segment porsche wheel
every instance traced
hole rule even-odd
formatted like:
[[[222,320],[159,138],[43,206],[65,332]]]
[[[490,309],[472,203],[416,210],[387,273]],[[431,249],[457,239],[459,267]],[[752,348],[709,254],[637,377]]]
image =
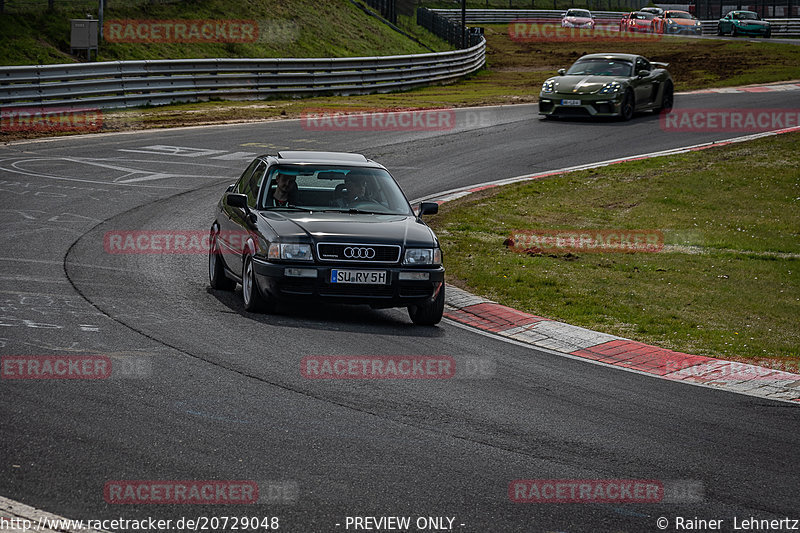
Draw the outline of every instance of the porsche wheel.
[[[629,88],[625,93],[620,109],[620,116],[621,120],[625,121],[629,121],[633,117],[635,108],[635,102],[633,93]]]
[[[731,36],[734,37],[738,36],[738,32],[736,27],[734,24],[731,29]]]
[[[672,81],[667,81],[664,86],[661,101],[659,107],[656,109],[656,113],[670,113],[672,110],[674,102],[674,89]]]

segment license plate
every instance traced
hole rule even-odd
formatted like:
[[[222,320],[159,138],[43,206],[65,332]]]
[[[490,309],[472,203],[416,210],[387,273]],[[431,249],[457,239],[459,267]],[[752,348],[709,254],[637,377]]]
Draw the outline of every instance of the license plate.
[[[387,284],[387,271],[381,271],[347,270],[331,269],[330,283],[363,284]]]
[[[578,106],[582,105],[582,104],[581,100],[567,99],[562,99],[561,101],[561,105],[568,106]]]

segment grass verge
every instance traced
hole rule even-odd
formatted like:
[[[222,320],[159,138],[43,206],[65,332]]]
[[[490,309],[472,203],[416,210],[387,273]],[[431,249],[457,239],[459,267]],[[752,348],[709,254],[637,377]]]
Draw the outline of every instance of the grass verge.
[[[158,40],[142,43],[102,42],[97,59],[101,61],[197,58],[274,57],[343,57],[423,53],[430,51],[390,28],[377,19],[369,16],[348,0],[324,1],[306,0],[201,0],[189,2],[172,2],[110,1],[104,15],[106,23],[122,20],[250,20],[256,22],[260,31],[255,42],[225,43],[221,42],[169,43]],[[70,18],[85,18],[87,12],[97,18],[97,2],[78,1],[74,2],[56,2],[54,11],[46,9],[46,2],[25,12],[16,12],[9,6],[9,12],[0,17],[0,65],[50,64],[75,62],[76,58],[69,54]],[[430,37],[424,43],[436,50],[447,50],[451,47],[441,40]]]
[[[794,133],[699,152],[627,163],[491,189],[443,205],[439,215],[429,218],[443,245],[449,282],[519,310],[687,353],[743,360],[765,359],[799,362],[800,331],[796,317],[800,316],[800,156],[797,151],[800,134]],[[504,245],[512,231],[531,229],[660,229],[666,246],[659,253],[518,253]]]

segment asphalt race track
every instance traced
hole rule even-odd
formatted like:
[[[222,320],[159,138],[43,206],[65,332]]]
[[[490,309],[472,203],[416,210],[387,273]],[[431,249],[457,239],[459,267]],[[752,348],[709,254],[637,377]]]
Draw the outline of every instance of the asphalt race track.
[[[797,406],[675,383],[561,357],[498,340],[445,322],[434,328],[414,327],[404,310],[372,310],[366,307],[284,308],[279,315],[256,315],[242,311],[241,289],[229,294],[209,289],[205,254],[110,254],[103,249],[106,231],[208,229],[214,205],[253,155],[287,148],[360,152],[388,166],[410,198],[502,178],[735,137],[735,133],[676,133],[661,130],[658,117],[642,114],[630,122],[540,121],[535,105],[457,111],[455,128],[428,132],[324,132],[307,130],[297,120],[66,138],[0,146],[0,213],[3,222],[0,282],[0,354],[7,355],[104,354],[116,362],[136,361],[148,370],[124,380],[0,380],[0,495],[70,518],[241,516],[279,516],[281,532],[344,531],[347,516],[452,517],[454,530],[466,532],[627,532],[658,531],[657,518],[667,517],[672,532],[675,516],[725,520],[721,531],[733,530],[733,518],[800,519],[800,410]],[[111,505],[104,500],[104,486],[110,480],[250,480],[283,483],[300,489],[296,500],[254,505]],[[493,373],[446,380],[311,380],[300,376],[300,360],[309,355],[421,355],[492,361]],[[518,479],[642,479],[692,489],[665,502],[644,504],[528,504],[509,501],[509,483]],[[800,90],[787,92],[678,95],[675,108],[800,108]]]

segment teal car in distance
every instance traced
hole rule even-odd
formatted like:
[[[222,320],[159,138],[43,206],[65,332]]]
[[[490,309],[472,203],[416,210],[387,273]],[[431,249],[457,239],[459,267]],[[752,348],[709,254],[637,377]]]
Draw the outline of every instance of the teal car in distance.
[[[748,11],[739,10],[730,12],[718,21],[717,35],[722,35],[729,34],[734,37],[738,35],[751,35],[756,36],[760,35],[768,39],[771,35],[771,25],[768,21],[762,20],[756,12]]]

